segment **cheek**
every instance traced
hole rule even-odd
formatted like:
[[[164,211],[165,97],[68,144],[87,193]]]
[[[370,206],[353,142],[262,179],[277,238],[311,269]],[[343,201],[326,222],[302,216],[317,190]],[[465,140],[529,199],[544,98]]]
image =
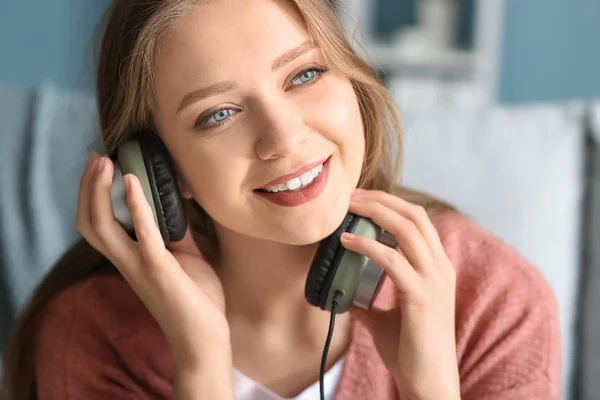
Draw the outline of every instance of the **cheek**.
[[[203,152],[190,155],[185,168],[186,172],[186,177],[190,191],[199,204],[208,210],[214,209],[215,205],[222,204],[224,199],[230,199],[239,195],[240,191],[235,188],[241,188],[243,177],[241,176],[242,166],[236,165],[236,160],[225,156],[216,156],[217,152]]]
[[[358,180],[361,171],[365,150],[365,141],[363,124],[359,104],[353,89],[350,84],[342,85],[340,90],[336,91],[334,96],[331,96],[324,107],[330,125],[327,131],[330,136],[330,139],[338,145],[342,162],[347,173],[352,181]]]
[[[356,95],[350,83],[346,80],[335,78],[328,78],[327,84],[323,85],[320,91],[313,96],[303,105],[304,109],[308,111],[306,114],[307,124],[311,126],[314,130],[324,135],[330,140],[336,143],[341,147],[359,149],[364,149],[364,133],[359,105]]]

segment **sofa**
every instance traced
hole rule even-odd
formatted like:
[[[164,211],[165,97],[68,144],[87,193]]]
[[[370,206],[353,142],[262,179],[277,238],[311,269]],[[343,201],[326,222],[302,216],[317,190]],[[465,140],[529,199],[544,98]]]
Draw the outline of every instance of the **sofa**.
[[[521,252],[543,273],[554,290],[559,306],[563,349],[563,399],[600,399],[600,102],[580,101],[556,104],[547,103],[507,106],[429,105],[422,107],[407,104],[400,108],[405,137],[404,184],[438,196],[450,202]],[[31,89],[0,86],[0,157],[3,167],[0,172],[0,354],[4,349],[8,332],[16,315],[41,277],[78,235],[73,225],[79,180],[89,152],[101,150],[93,95],[63,90],[50,83]]]

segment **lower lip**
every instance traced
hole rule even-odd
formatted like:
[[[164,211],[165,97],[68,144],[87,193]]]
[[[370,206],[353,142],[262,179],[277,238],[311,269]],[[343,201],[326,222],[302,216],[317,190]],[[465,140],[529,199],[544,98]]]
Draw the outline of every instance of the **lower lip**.
[[[319,196],[323,191],[328,181],[329,171],[329,163],[331,157],[323,164],[323,168],[321,172],[311,183],[311,184],[304,188],[296,191],[288,191],[273,193],[258,191],[254,191],[259,195],[265,199],[280,206],[293,207],[301,205]]]

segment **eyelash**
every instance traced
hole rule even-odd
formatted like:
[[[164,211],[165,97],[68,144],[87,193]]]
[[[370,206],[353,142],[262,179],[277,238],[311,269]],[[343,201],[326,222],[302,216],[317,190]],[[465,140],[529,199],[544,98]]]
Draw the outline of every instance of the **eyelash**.
[[[212,111],[208,117],[204,118],[200,117],[194,124],[194,128],[200,130],[207,130],[215,128],[221,125],[225,124],[230,121],[228,117],[222,121],[208,125],[209,126],[201,126],[206,123],[206,121],[211,119],[217,114],[222,111],[229,110],[233,110],[233,108],[225,106]],[[298,73],[292,80],[293,81],[299,78],[306,73],[312,71],[316,72],[315,77],[307,83],[294,86],[299,86],[304,87],[309,86],[315,83],[328,71],[326,68],[318,66],[314,66],[303,70]]]

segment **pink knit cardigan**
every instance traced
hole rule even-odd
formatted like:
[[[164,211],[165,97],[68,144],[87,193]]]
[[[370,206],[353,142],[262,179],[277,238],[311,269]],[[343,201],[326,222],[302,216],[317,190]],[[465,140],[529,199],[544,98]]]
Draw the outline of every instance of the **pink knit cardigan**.
[[[436,225],[446,251],[457,271],[456,310],[457,348],[463,400],[558,399],[560,392],[560,338],[556,302],[549,285],[538,271],[511,247],[464,216],[451,214],[437,220]],[[87,399],[171,399],[172,365],[168,348],[156,323],[126,282],[117,274],[94,276],[65,290],[52,301],[41,323],[35,346],[37,388],[39,399]],[[354,321],[351,342],[335,399],[397,400],[398,396],[394,381],[380,359],[368,332],[358,321]],[[374,305],[383,308],[394,307],[397,292],[388,278]]]

